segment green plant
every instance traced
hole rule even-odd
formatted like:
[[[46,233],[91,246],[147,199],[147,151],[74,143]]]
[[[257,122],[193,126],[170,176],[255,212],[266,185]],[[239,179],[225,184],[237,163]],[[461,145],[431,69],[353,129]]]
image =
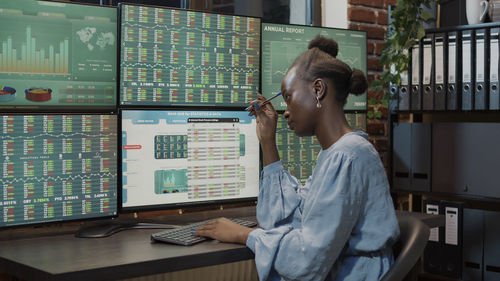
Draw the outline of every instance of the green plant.
[[[386,109],[388,106],[388,100],[386,99],[378,100],[375,98],[372,98],[368,99],[368,105],[367,118],[370,119],[381,119],[383,114],[382,113],[381,108],[385,107]]]
[[[433,19],[433,15],[428,12],[424,7],[430,8],[431,3],[437,2],[439,0],[398,0],[397,4],[391,12],[391,17],[388,29],[388,36],[387,40],[383,45],[380,59],[380,63],[384,68],[382,73],[380,79],[376,79],[370,84],[370,89],[380,92],[385,90],[386,94],[385,97],[388,98],[388,88],[389,84],[401,85],[401,74],[408,69],[410,61],[409,49],[425,36],[425,31],[423,26],[423,22]]]

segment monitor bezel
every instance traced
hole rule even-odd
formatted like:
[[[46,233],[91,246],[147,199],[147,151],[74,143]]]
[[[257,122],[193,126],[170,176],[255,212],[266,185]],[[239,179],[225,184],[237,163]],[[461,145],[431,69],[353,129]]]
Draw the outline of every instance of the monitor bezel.
[[[118,213],[122,214],[140,212],[157,211],[179,209],[187,209],[196,207],[213,206],[221,206],[242,203],[248,203],[252,202],[256,204],[258,196],[254,196],[242,198],[228,199],[202,200],[204,201],[185,202],[149,205],[124,207],[122,198],[123,192],[123,172],[122,165],[119,165],[118,186],[118,198],[120,199],[118,203]],[[123,111],[207,111],[246,112],[241,108],[237,109],[232,107],[217,107],[215,111],[214,108],[198,107],[199,108],[187,107],[181,107],[177,106],[175,107],[170,107],[126,108],[120,108],[119,113],[119,125],[118,123],[119,132],[122,132],[122,122],[123,120],[122,115]],[[122,139],[120,135],[118,143],[119,147],[118,152],[118,162],[123,164],[122,151]],[[259,176],[262,169],[262,161],[260,145],[259,146],[259,157],[258,166]],[[260,183],[258,189],[260,192]]]
[[[88,113],[92,114],[109,113],[116,113],[118,109],[119,88],[116,89],[115,98],[115,103],[108,106],[106,105],[93,106],[85,105],[33,105],[12,105],[8,106],[4,105],[0,105],[0,114],[17,113],[23,114],[29,111],[33,113],[48,114],[53,114],[60,109],[66,113],[56,113],[59,114],[83,114]],[[32,0],[38,2],[50,2],[69,5],[82,6],[87,6],[114,9],[116,10],[116,19],[117,31],[119,31],[119,11],[117,7],[113,6],[97,5],[99,4],[80,2],[69,2],[61,0]],[[117,34],[116,52],[119,57],[120,48],[118,38],[118,32]],[[119,85],[120,78],[117,72],[115,77],[116,87],[120,86]],[[119,67],[119,60],[116,60],[117,70]]]
[[[125,104],[121,104],[122,93],[121,84],[122,80],[121,73],[122,64],[121,57],[121,49],[122,45],[121,38],[122,24],[123,6],[133,6],[140,7],[157,8],[169,10],[177,10],[181,11],[202,13],[234,17],[251,18],[258,19],[260,25],[259,34],[259,65],[258,69],[259,73],[259,81],[256,94],[260,94],[262,90],[261,70],[262,66],[261,62],[262,56],[262,25],[263,21],[262,17],[251,16],[208,11],[193,9],[187,9],[154,5],[120,2],[117,7],[118,8],[117,31],[118,36],[117,36],[119,44],[117,53],[118,59],[117,82],[118,95],[117,98],[117,108],[130,108],[175,107],[209,108],[213,107],[222,108],[230,108],[236,110],[239,108],[245,108],[241,103],[234,106],[228,106],[226,105],[220,106],[212,104],[195,104],[191,105],[187,104],[182,104],[178,105],[174,103],[170,104],[151,104],[143,105],[139,104],[135,105]]]
[[[79,222],[100,221],[108,219],[114,219],[118,217],[120,213],[119,210],[119,204],[121,200],[120,193],[120,187],[119,183],[120,179],[120,172],[121,168],[119,160],[119,156],[117,152],[117,168],[116,197],[115,214],[102,216],[92,217],[91,216],[82,218],[66,219],[43,221],[44,222],[39,221],[30,223],[31,222],[25,222],[18,224],[4,225],[0,225],[0,230],[31,227],[44,226],[63,224],[75,222]],[[24,112],[0,112],[0,116],[13,115],[19,116],[48,115],[107,115],[116,116],[117,127],[121,123],[118,115],[113,113],[106,112],[96,113],[95,112],[89,113],[61,112],[32,112],[28,113]],[[118,148],[120,137],[117,131],[117,148]]]

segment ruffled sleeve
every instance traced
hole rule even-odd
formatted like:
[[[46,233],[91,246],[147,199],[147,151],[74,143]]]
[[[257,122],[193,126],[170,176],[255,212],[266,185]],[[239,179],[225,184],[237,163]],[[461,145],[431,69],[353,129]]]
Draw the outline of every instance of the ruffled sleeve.
[[[356,223],[361,208],[362,194],[362,186],[358,174],[350,159],[341,153],[328,155],[319,161],[314,174],[307,200],[303,205],[300,227],[293,227],[285,223],[272,229],[260,229],[252,231],[247,241],[247,246],[254,251],[257,268],[260,280],[269,280],[278,275],[285,280],[324,280],[349,239],[351,231]],[[291,215],[300,204],[301,198],[297,191],[298,183],[294,178],[284,173],[281,164],[277,163],[265,170],[263,180],[269,184],[264,186],[259,197],[264,199],[258,207],[259,224],[264,221],[266,227],[271,228],[273,222],[281,222]]]
[[[262,173],[260,183],[260,189],[257,206],[257,217],[260,227],[264,229],[269,229],[290,222],[291,217],[300,205],[304,192],[298,192],[298,189],[303,189],[299,181],[284,170],[281,162],[278,161],[264,167]]]

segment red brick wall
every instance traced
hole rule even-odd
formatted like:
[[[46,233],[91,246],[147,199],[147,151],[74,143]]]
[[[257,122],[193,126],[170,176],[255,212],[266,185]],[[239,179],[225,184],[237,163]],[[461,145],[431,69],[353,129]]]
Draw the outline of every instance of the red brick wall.
[[[387,10],[389,5],[395,5],[398,0],[348,0],[348,25],[349,29],[362,30],[367,32],[367,51],[368,55],[367,59],[368,79],[369,83],[380,76],[382,68],[379,64],[379,58],[384,40],[386,36],[387,30],[388,17]],[[388,157],[388,135],[387,108],[382,102],[383,92],[376,92],[369,90],[367,99],[369,100],[368,111],[380,112],[381,117],[377,118],[367,118],[367,131],[370,135],[370,139],[379,152],[384,164],[387,169]]]

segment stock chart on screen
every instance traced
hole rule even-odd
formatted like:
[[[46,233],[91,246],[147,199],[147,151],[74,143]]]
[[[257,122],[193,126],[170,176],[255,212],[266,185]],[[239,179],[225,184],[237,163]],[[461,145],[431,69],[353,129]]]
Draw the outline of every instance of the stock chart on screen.
[[[366,65],[367,61],[366,48],[366,32],[349,30],[318,27],[300,26],[280,24],[262,23],[262,92],[266,97],[270,97],[279,92],[282,79],[285,75],[289,67],[302,52],[306,51],[310,40],[319,35],[336,40],[339,46],[339,51],[337,58],[348,64],[351,67],[359,69],[366,74]],[[366,110],[366,93],[359,96],[349,95],[344,110]],[[283,99],[276,99],[273,104],[277,110],[284,110],[286,105]]]
[[[0,227],[26,224],[100,217],[117,215],[117,115],[0,115],[0,162],[1,166],[0,189],[0,208],[2,212]]]
[[[121,5],[121,63],[120,104],[125,105],[161,105],[244,106],[254,99],[259,89],[260,47],[260,18],[233,16],[200,12],[139,6]]]
[[[281,113],[278,118],[276,137],[276,141],[279,155],[284,168],[304,184],[308,177],[312,175],[321,146],[316,137],[299,137],[291,130],[288,127],[286,120]],[[353,130],[362,131],[366,131],[366,114],[362,113],[347,113],[345,115],[349,125]]]
[[[7,111],[15,110],[20,111],[32,110],[49,111],[62,108],[71,111],[110,109],[116,108],[116,75],[117,45],[116,30],[117,10],[113,8],[31,0],[9,1],[0,2],[0,69],[0,110]]]

